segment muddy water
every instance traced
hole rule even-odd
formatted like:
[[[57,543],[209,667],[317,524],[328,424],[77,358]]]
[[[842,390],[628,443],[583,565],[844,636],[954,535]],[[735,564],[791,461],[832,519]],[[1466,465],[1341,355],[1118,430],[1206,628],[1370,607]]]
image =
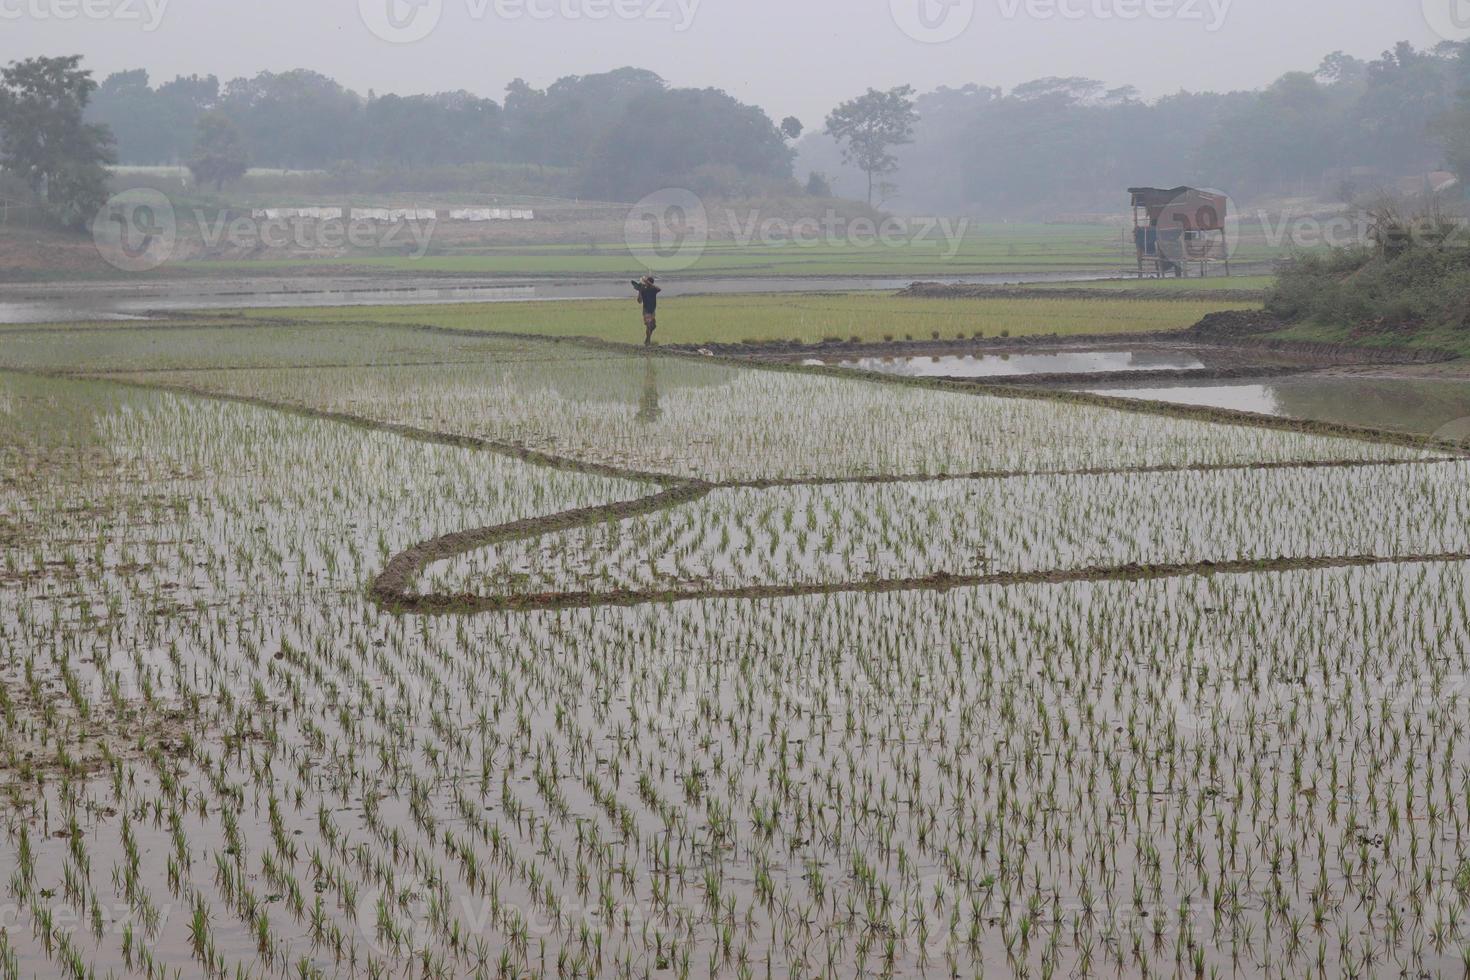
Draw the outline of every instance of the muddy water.
[[[386,289],[379,278],[339,277],[317,279],[227,279],[51,285],[22,285],[0,289],[0,324],[39,323],[125,319],[151,314],[203,310],[376,305],[419,305],[461,303],[617,299],[630,295],[627,279],[399,279]],[[759,293],[890,291],[907,287],[913,278],[757,278],[723,279],[668,276],[665,295],[733,295]],[[1098,280],[1109,276],[1074,272],[980,275],[935,280],[990,285]]]
[[[943,356],[877,357],[809,362],[910,377],[986,378],[1046,374],[1070,374],[1104,372],[1129,372],[1159,370],[1199,370],[1207,366],[1196,355],[1186,351],[1127,351],[1073,350],[1030,354],[1006,354]]]
[[[1470,382],[1408,379],[1369,379],[1346,377],[1301,377],[1263,383],[1222,384],[1127,388],[1096,388],[1096,393],[1127,398],[1237,410],[1275,416],[1429,434],[1470,441]]]
[[[105,321],[143,320],[148,317],[138,314],[128,314],[116,309],[105,308],[100,309],[85,303],[73,303],[57,300],[39,300],[41,301],[0,302],[0,324],[22,324],[62,322],[86,320]]]

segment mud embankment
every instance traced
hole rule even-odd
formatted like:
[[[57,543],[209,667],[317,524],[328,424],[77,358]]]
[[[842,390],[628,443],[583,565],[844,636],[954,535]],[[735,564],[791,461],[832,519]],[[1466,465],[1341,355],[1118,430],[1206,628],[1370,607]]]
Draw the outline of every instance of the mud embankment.
[[[1240,303],[1265,302],[1267,291],[1248,289],[1167,289],[1143,286],[1125,288],[1071,287],[1053,287],[1041,288],[1005,285],[957,284],[924,281],[913,283],[898,293],[898,297],[924,299],[989,299],[1012,300],[1079,299],[1171,301]]]

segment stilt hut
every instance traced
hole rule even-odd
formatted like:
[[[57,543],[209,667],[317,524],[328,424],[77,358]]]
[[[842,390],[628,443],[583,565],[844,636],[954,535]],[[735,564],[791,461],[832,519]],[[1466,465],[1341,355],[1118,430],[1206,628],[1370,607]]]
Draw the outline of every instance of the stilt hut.
[[[1226,231],[1228,197],[1223,193],[1183,186],[1170,189],[1143,187],[1130,188],[1139,278],[1149,273],[1162,278],[1170,274],[1183,278],[1188,276],[1191,265],[1197,265],[1201,277],[1207,275],[1211,263],[1223,262],[1228,276],[1230,256]]]

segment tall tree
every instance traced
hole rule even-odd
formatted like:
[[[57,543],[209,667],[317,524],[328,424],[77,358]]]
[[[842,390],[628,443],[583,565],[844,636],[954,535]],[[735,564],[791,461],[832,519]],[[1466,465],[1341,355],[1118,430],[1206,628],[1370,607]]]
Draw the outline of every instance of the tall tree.
[[[1222,116],[1200,147],[1199,157],[1216,172],[1230,175],[1230,187],[1234,192],[1299,191],[1344,160],[1343,143],[1349,132],[1334,118],[1340,106],[1331,89],[1318,82],[1316,75],[1304,72],[1289,72],[1239,108]]]
[[[1367,64],[1360,59],[1346,54],[1339,50],[1325,56],[1315,75],[1320,79],[1331,84],[1360,84],[1365,80],[1367,73]]]
[[[195,153],[188,165],[196,183],[213,185],[217,192],[223,189],[225,183],[237,180],[244,176],[248,167],[248,156],[239,130],[235,123],[222,113],[214,112],[200,118]]]
[[[844,160],[859,167],[867,177],[867,201],[872,206],[875,180],[897,171],[897,159],[892,152],[894,148],[911,143],[918,119],[911,86],[902,86],[883,92],[870,88],[865,95],[841,104],[826,119],[826,133],[841,146]]]
[[[226,85],[218,107],[236,121],[259,165],[297,169],[325,168],[356,157],[360,143],[363,99],[335,81],[313,71],[299,69],[281,73],[262,72],[253,79],[234,79]]]
[[[790,180],[793,153],[779,129],[760,107],[748,105],[717,89],[674,89],[651,92],[631,103],[621,115],[603,120],[601,135],[588,152],[583,163],[582,187],[590,197],[632,200],[659,189],[676,186],[717,195],[743,193],[747,181]]]
[[[13,63],[0,72],[0,167],[19,176],[43,197],[52,216],[68,227],[84,227],[107,200],[105,165],[114,162],[112,135],[105,126],[85,122],[85,109],[97,86],[90,72],[80,68],[81,56],[35,58]]]
[[[114,73],[103,80],[89,106],[88,117],[93,121],[107,124],[116,137],[116,153],[121,160],[146,164],[166,164],[171,128],[163,106],[152,87],[147,70],[137,69]]]
[[[1436,119],[1433,124],[1436,136],[1443,150],[1446,164],[1458,177],[1462,188],[1470,187],[1470,42],[1456,47],[1450,56],[1452,60],[1451,81],[1457,92],[1457,99],[1453,107]]]
[[[525,161],[555,166],[574,167],[582,164],[590,150],[603,136],[609,126],[620,120],[634,102],[666,91],[668,85],[656,74],[647,70],[625,67],[608,72],[583,76],[572,75],[558,79],[544,91],[534,89],[518,78],[508,87],[505,102],[506,124],[516,145],[522,147]]]
[[[1432,131],[1434,120],[1453,106],[1456,87],[1450,60],[1429,50],[1419,51],[1405,41],[1367,65],[1366,87],[1355,109],[1358,120],[1359,154],[1373,157],[1376,164],[1391,172],[1403,174],[1422,173],[1437,168],[1442,158],[1428,138]]]
[[[400,96],[388,95],[369,100],[364,113],[365,134],[362,145],[365,156],[372,161],[404,168],[446,164],[467,164],[498,159],[503,155],[501,109],[494,101],[477,97],[463,91],[430,95]]]
[[[187,161],[193,150],[200,116],[216,108],[219,96],[219,83],[216,77],[181,76],[156,88],[150,86],[148,73],[142,69],[114,73],[103,80],[88,109],[88,120],[107,125],[117,138],[117,155],[121,163],[142,165],[177,164]]]

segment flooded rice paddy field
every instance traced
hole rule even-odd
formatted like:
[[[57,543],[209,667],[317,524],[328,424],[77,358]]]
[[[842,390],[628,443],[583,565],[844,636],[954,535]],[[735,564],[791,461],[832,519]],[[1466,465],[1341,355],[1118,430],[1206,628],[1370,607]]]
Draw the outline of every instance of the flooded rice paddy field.
[[[1079,374],[1168,370],[1181,371],[1202,370],[1207,366],[1197,353],[1185,351],[1069,350],[1030,354],[986,354],[874,357],[807,361],[810,365],[825,364],[867,371],[913,377],[993,378],[1048,374]]]
[[[250,368],[291,369],[329,367],[436,365],[454,362],[479,363],[488,360],[503,361],[512,354],[520,361],[537,359],[571,365],[583,351],[563,346],[543,344],[528,345],[478,335],[356,323],[303,326],[273,323],[224,324],[206,321],[156,325],[94,325],[65,330],[43,325],[0,330],[0,366],[36,371],[86,371],[111,375],[140,371],[188,371],[222,366],[231,370]]]
[[[1161,388],[1161,377],[1180,375],[1187,384],[1203,384],[1205,379],[1282,375],[1293,372],[1307,373],[1331,363],[1331,357],[1318,353],[1193,341],[1138,338],[1133,340],[1047,341],[1027,340],[1018,342],[1005,340],[901,343],[892,351],[882,349],[896,345],[854,345],[854,350],[834,350],[801,361],[807,367],[825,366],[910,378],[997,381],[1035,379],[1062,382],[1072,376],[1125,387],[1130,381]]]
[[[160,382],[491,440],[549,454],[641,472],[716,481],[1075,470],[1098,467],[1225,464],[1322,460],[1403,458],[1411,450],[1250,427],[1202,426],[1181,419],[1103,411],[1092,406],[922,390],[786,371],[763,371],[684,360],[667,362],[635,355],[610,355],[592,363],[492,361],[430,367],[336,368],[310,372],[239,370],[132,375],[137,381]]]
[[[0,926],[0,976],[1067,976],[1458,975],[1470,953],[1470,588],[1464,462],[1439,449],[1142,414],[1046,398],[1014,399],[551,344],[419,333],[273,335],[265,346],[179,332],[170,371],[138,374],[140,360],[82,333],[49,330],[46,343],[0,350],[6,368],[122,371],[103,380],[0,372],[0,774],[6,919]],[[409,571],[397,606],[374,584],[395,566]]]
[[[1450,461],[1438,465],[1358,466],[1347,472],[1321,468],[1053,475],[918,483],[719,489],[697,503],[622,522],[605,522],[481,549],[430,567],[423,590],[432,593],[594,593],[617,590],[698,592],[771,583],[853,585],[963,573],[994,575],[1204,562],[1221,558],[1259,560],[1336,555],[1410,556],[1447,551],[1470,552],[1470,462]]]
[[[1280,417],[1318,420],[1414,433],[1435,434],[1462,441],[1470,440],[1470,381],[1342,376],[1321,376],[1253,382],[1154,386],[1139,388],[1113,387],[1095,389],[1097,393],[1135,399],[1237,410]]]
[[[0,356],[0,366],[118,372],[121,379],[319,411],[468,438],[642,474],[715,481],[1064,471],[1101,467],[1204,465],[1403,458],[1413,453],[1402,448],[1245,426],[1203,426],[1181,419],[1116,411],[1046,399],[1015,399],[931,390],[788,370],[761,370],[698,358],[654,357],[575,345],[426,330],[262,326],[201,327],[129,331],[136,342],[168,349],[167,371],[135,371],[141,360],[98,346],[95,333],[32,332]],[[214,338],[222,338],[221,363],[206,365]]]

